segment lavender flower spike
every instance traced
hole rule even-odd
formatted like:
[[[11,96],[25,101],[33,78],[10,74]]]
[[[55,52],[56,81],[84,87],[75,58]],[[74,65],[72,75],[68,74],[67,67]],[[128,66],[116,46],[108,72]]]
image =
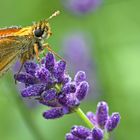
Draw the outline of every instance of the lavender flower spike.
[[[91,112],[87,112],[86,117],[87,115],[87,117],[93,125],[92,127],[88,126],[92,129],[85,128],[84,126],[73,126],[71,130],[71,133],[69,133],[69,138],[72,138],[67,140],[75,140],[74,138],[76,137],[76,139],[77,140],[78,137],[78,140],[103,140],[103,138],[108,139],[109,139],[109,137],[108,133],[112,131],[112,130],[116,128],[119,123],[120,119],[120,114],[118,113],[112,113],[112,114],[109,118],[108,110],[108,106],[106,102],[103,101],[98,103],[96,111],[96,114],[95,114]],[[88,125],[90,124],[85,121],[87,124]]]
[[[15,76],[15,80],[16,80],[25,84],[25,89],[21,92],[22,96],[26,98],[29,97],[34,97],[32,98],[38,100],[38,102],[51,108],[49,109],[51,110],[46,111],[43,113],[43,117],[47,119],[55,119],[61,117],[66,114],[72,113],[75,108],[80,105],[81,99],[82,101],[85,97],[87,93],[89,87],[87,81],[86,83],[85,78],[86,76],[84,72],[78,72],[75,77],[76,77],[74,80],[67,74],[66,69],[66,62],[62,60],[58,61],[57,62],[53,54],[49,52],[46,56],[46,57],[41,60],[41,64],[37,64],[33,62],[31,62],[25,63],[25,73],[20,73]]]
[[[102,0],[81,0],[83,1],[79,0],[62,0],[65,7],[69,10],[75,14],[80,15],[82,15],[90,12],[96,10],[96,8],[100,5],[101,1]]]
[[[107,121],[109,116],[108,113],[108,106],[106,102],[102,101],[103,102],[99,102],[97,106],[96,116],[96,120],[98,124],[101,128],[105,128],[104,127]]]

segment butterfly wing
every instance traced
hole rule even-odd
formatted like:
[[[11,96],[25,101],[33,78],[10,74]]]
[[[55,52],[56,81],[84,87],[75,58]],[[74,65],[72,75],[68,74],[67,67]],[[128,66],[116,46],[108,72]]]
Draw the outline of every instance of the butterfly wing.
[[[22,29],[21,27],[13,26],[14,27],[5,28],[1,28],[0,31],[0,36],[8,35],[12,35],[16,33]]]
[[[0,38],[0,76],[4,74],[11,66],[17,59],[21,54],[22,52],[24,55],[24,51],[26,52],[29,47],[30,44],[31,46],[31,38],[27,38],[23,36],[6,36],[8,37],[4,37]]]

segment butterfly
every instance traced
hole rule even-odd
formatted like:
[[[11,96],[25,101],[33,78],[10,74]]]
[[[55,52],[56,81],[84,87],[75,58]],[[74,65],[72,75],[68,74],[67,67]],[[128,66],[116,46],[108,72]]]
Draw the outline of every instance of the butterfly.
[[[56,11],[47,19],[39,21],[40,22],[35,23],[31,26],[23,27],[12,27],[1,29],[0,30],[0,76],[1,76],[13,65],[16,60],[20,60],[21,64],[21,68],[19,69],[19,73],[20,72],[22,68],[24,63],[28,60],[33,59],[36,55],[36,57],[39,62],[40,59],[38,54],[46,48],[50,51],[56,55],[60,58],[62,58],[60,56],[53,51],[50,47],[48,43],[44,43],[44,40],[49,38],[52,34],[50,26],[48,21],[59,14],[61,12],[57,11]]]

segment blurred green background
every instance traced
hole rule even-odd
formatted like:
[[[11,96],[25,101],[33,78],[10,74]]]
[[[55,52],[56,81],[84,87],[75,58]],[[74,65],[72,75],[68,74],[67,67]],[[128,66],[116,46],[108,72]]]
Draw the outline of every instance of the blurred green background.
[[[13,25],[20,25],[22,26],[31,25],[33,21],[37,21],[48,17],[56,10],[61,10],[61,15],[50,21],[53,33],[53,35],[48,41],[54,49],[57,52],[61,53],[62,49],[61,42],[62,39],[68,32],[77,30],[77,29],[90,34],[94,42],[90,49],[92,50],[91,55],[93,60],[96,65],[96,77],[98,81],[99,91],[101,95],[99,98],[91,100],[88,99],[82,103],[81,107],[85,112],[89,110],[95,111],[97,101],[104,100],[108,102],[110,109],[110,113],[115,111],[121,113],[121,122],[118,128],[113,133],[113,139],[116,140],[138,140],[140,135],[140,108],[139,110],[140,102],[140,0],[106,0],[96,11],[83,16],[76,16],[67,11],[62,5],[62,2],[53,0],[0,0],[0,27],[7,27]],[[43,111],[47,109],[46,107],[40,105],[35,108],[29,108],[25,105],[17,101],[18,95],[12,74],[9,72],[0,79],[0,140],[33,140],[37,139],[42,140],[63,140],[65,133],[69,131],[72,125],[77,124],[83,124],[81,120],[75,114],[67,115],[60,119],[48,121],[41,116]],[[33,125],[39,130],[32,131],[29,126],[31,122],[28,116],[32,117]],[[38,132],[41,136],[37,138]]]

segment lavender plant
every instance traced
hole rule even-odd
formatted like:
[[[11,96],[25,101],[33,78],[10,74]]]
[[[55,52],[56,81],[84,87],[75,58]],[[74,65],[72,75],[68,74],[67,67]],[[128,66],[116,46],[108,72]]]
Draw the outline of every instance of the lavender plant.
[[[95,101],[100,95],[99,90],[98,80],[96,76],[96,63],[94,58],[94,54],[91,55],[91,51],[90,49],[91,47],[94,48],[94,43],[95,42],[91,41],[91,36],[82,31],[74,31],[72,32],[67,34],[62,40],[62,45],[63,49],[60,51],[63,52],[64,59],[67,61],[67,66],[69,71],[73,73],[76,73],[77,71],[82,69],[86,74],[87,76],[87,80],[89,84],[90,87],[88,93],[90,93],[90,95],[88,95],[88,98]]]
[[[71,128],[71,132],[66,134],[66,140],[98,140],[108,140],[110,132],[112,132],[118,125],[120,121],[120,114],[117,112],[112,113],[112,114],[113,115],[109,116],[108,106],[106,102],[103,101],[98,103],[96,111],[96,114],[95,114],[91,112],[87,112],[86,116],[87,116],[88,120],[89,119],[93,126],[90,129],[82,126],[74,126]]]
[[[76,15],[83,15],[96,10],[99,5],[101,4],[102,0],[81,0],[83,1],[77,0],[62,0],[62,4],[65,5],[63,6],[67,8],[65,9],[69,9],[68,10]]]
[[[86,80],[86,74],[82,71],[78,71],[74,77],[75,78],[71,78],[68,74],[66,70],[66,62],[62,60],[58,61],[55,58],[53,54],[49,52],[46,57],[42,59],[40,64],[36,64],[35,62],[28,62],[24,64],[25,72],[15,74],[15,80],[25,84],[25,88],[21,92],[22,97],[31,99],[36,100],[41,104],[50,107],[50,109],[43,112],[43,117],[46,119],[54,119],[62,117],[64,115],[76,112],[85,122],[89,128],[82,126],[73,126],[70,133],[66,134],[66,140],[97,140],[108,139],[108,133],[112,131],[118,125],[120,118],[119,113],[114,113],[109,118],[108,111],[108,107],[107,103],[103,102],[99,102],[95,116],[92,112],[88,112],[86,116],[79,107],[81,102],[86,96],[88,92],[89,86],[88,82]]]

